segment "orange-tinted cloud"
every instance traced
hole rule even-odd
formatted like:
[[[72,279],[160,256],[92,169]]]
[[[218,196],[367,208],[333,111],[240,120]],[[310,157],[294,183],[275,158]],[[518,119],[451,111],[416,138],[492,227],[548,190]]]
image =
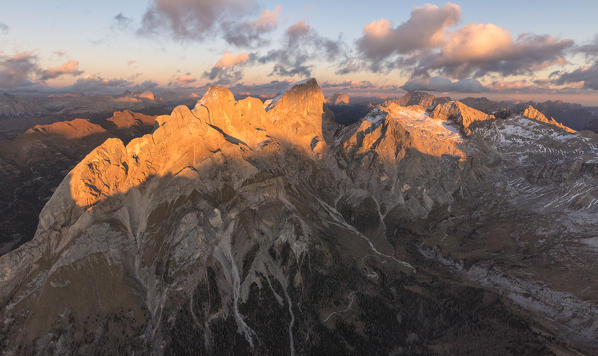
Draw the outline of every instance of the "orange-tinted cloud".
[[[442,75],[460,79],[471,77],[481,77],[489,73],[497,73],[505,76],[528,73],[554,65],[561,65],[567,63],[564,57],[567,50],[572,47],[573,41],[560,39],[546,35],[524,34],[514,39],[507,30],[493,24],[470,24],[452,31],[448,29],[457,25],[461,15],[461,7],[449,2],[442,7],[431,5],[414,8],[409,19],[395,28],[390,20],[384,19],[373,21],[364,27],[362,37],[357,40],[357,48],[362,60],[357,66],[354,59],[352,65],[340,70],[342,74],[368,67],[373,72],[391,70],[397,68],[413,70],[413,76],[425,79],[433,75]]]
[[[79,62],[72,60],[67,62],[60,66],[46,70],[41,73],[40,78],[43,81],[56,78],[63,75],[71,75],[76,76],[80,75],[84,72],[79,69]]]
[[[422,7],[417,7],[412,10],[410,19],[395,28],[391,21],[386,19],[381,19],[370,23],[364,27],[362,37],[357,41],[358,49],[369,59],[373,61],[379,61],[393,54],[405,54],[417,50],[435,47],[442,43],[446,28],[454,26],[458,23],[461,15],[461,8],[457,5],[450,2],[441,7],[428,4]]]
[[[197,81],[198,80],[190,75],[183,75],[181,76],[174,76],[171,78],[171,82],[172,84],[187,85],[193,83]]]
[[[239,53],[238,55],[234,55],[227,51],[216,63],[211,69],[210,71],[206,71],[202,76],[216,82],[213,84],[229,85],[241,80],[243,75],[239,67],[247,63],[251,59],[248,53]]]
[[[562,40],[546,35],[523,34],[515,40],[507,30],[492,24],[470,24],[448,34],[440,48],[440,52],[429,57],[422,67],[423,70],[439,70],[454,77],[461,78],[470,76],[479,77],[491,72],[507,76],[527,73],[554,65],[562,65],[568,62],[564,59],[565,51],[573,45],[573,40]]]
[[[246,53],[241,53],[237,55],[232,55],[228,50],[216,63],[213,67],[220,68],[229,68],[241,64],[246,63],[249,59],[249,55]]]

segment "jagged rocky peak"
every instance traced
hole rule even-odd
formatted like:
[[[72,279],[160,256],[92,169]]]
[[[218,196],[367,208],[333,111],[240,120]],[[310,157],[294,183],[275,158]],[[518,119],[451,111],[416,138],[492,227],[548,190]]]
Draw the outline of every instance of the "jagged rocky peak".
[[[531,105],[528,105],[524,110],[522,115],[527,118],[530,119],[541,122],[558,127],[559,128],[570,133],[575,133],[576,131],[558,122],[553,118],[546,117],[543,113],[539,111]]]
[[[309,78],[292,84],[276,96],[266,107],[266,111],[270,111],[275,110],[281,114],[288,111],[306,113],[321,113],[323,104],[325,103],[325,98],[315,78]]]
[[[126,146],[118,139],[109,139],[95,149],[71,171],[54,196],[48,205],[53,206],[52,200],[74,200],[78,206],[89,207],[104,197],[112,195],[119,191],[123,192],[142,183],[153,175],[175,175],[187,167],[196,167],[198,162],[216,152],[222,152],[232,157],[240,157],[244,151],[259,151],[274,139],[282,143],[298,147],[307,152],[315,152],[322,149],[325,144],[322,131],[323,95],[316,82],[312,80],[292,87],[286,92],[275,110],[266,113],[262,101],[251,97],[236,101],[231,91],[219,86],[211,87],[192,110],[183,105],[176,107],[170,115],[162,115],[156,119],[157,127],[153,133],[133,140]],[[277,109],[284,108],[284,122],[277,122],[281,117]],[[313,108],[302,109],[302,102]],[[125,112],[114,116],[130,116]],[[316,102],[320,107],[319,112],[315,108]]]
[[[451,120],[458,124],[462,132],[465,136],[469,136],[471,132],[470,126],[475,122],[484,121],[494,117],[483,112],[472,108],[458,101],[452,101],[442,104],[438,104],[434,109],[430,116],[432,118],[442,120]]]

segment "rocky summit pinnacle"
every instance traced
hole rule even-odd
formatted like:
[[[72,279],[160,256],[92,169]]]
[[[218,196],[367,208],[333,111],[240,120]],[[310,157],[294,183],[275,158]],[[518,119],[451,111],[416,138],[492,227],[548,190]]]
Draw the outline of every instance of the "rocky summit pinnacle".
[[[527,118],[541,122],[558,127],[563,130],[572,133],[576,131],[558,122],[553,118],[548,119],[545,115],[529,104],[523,112],[523,116]]]
[[[0,257],[0,348],[8,354],[341,354],[364,353],[373,350],[381,354],[548,354],[598,351],[598,286],[593,251],[598,212],[598,139],[518,116],[496,119],[458,102],[438,104],[432,113],[420,106],[401,106],[391,102],[374,109],[363,118],[348,126],[337,125],[314,78],[290,86],[269,102],[249,97],[238,101],[227,88],[211,87],[192,109],[182,105],[156,119],[155,131],[126,143],[116,138],[107,139],[72,168],[42,210],[34,239]]]

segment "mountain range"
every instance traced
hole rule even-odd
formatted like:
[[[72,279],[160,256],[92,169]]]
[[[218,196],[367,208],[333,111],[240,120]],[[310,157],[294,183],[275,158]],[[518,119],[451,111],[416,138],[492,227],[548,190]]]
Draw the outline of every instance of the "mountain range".
[[[42,154],[56,155],[53,136],[72,143],[65,152],[79,152],[76,164],[65,175],[41,210],[33,238],[0,257],[0,348],[7,354],[319,354],[392,354],[396,355],[475,354],[493,355],[590,354],[598,353],[598,288],[596,267],[598,214],[598,135],[588,131],[577,132],[527,105],[524,110],[478,110],[463,102],[411,93],[407,99],[385,101],[351,123],[336,116],[314,78],[294,84],[269,101],[249,97],[238,101],[228,89],[214,86],[191,108],[178,105],[170,114],[152,118],[129,112],[116,115],[103,126],[82,120],[32,128],[10,146],[22,151],[28,139],[36,143],[26,152],[12,153],[0,161],[8,177],[31,165],[16,156],[48,162]]]

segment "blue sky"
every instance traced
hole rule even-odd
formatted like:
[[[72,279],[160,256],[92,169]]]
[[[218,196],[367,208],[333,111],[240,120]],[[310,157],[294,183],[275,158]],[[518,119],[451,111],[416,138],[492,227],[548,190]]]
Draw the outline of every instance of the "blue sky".
[[[584,0],[556,1],[484,1],[430,2],[437,8],[425,8],[428,13],[434,12],[448,21],[434,36],[415,45],[404,46],[405,33],[417,37],[419,30],[429,27],[430,23],[416,25],[418,18],[411,18],[413,9],[427,5],[418,1],[373,1],[345,2],[325,0],[309,2],[291,1],[197,0],[198,8],[212,10],[218,17],[208,30],[199,36],[177,34],[171,21],[192,22],[201,27],[204,20],[187,17],[185,11],[177,12],[179,18],[169,18],[169,12],[194,8],[193,0],[171,0],[165,10],[160,0],[101,1],[22,0],[0,2],[0,87],[9,90],[20,85],[40,85],[54,87],[68,87],[77,81],[94,77],[97,83],[118,79],[130,86],[150,80],[160,87],[197,87],[212,83],[227,85],[244,84],[260,84],[278,80],[295,80],[307,75],[316,76],[321,83],[368,82],[367,86],[397,88],[410,81],[424,87],[436,76],[460,85],[439,88],[445,90],[473,90],[464,80],[473,80],[482,84],[482,91],[579,95],[586,102],[596,95],[594,66],[598,69],[598,53],[576,51],[578,47],[593,43],[598,32],[595,17],[598,12],[598,1]],[[449,49],[446,44],[455,39],[469,43],[481,40],[469,38],[477,31],[485,31],[484,40],[492,42],[493,36],[508,33],[512,40],[505,38],[503,47],[489,48],[484,58],[478,56],[463,58],[471,65],[457,69],[456,57],[450,58],[444,55]],[[238,46],[224,39],[223,22],[236,30],[240,24],[258,20],[265,10],[273,12],[278,5],[282,8],[276,14],[276,25],[259,33],[262,42],[252,46]],[[11,57],[27,53],[31,69],[19,83],[11,69]],[[247,59],[239,63],[216,66],[227,51],[233,56],[248,55]],[[156,20],[144,35],[138,34],[149,8]],[[382,19],[378,24],[386,32],[366,35],[365,26]],[[302,41],[286,47],[291,27],[304,21],[294,28]],[[522,52],[527,45],[547,54],[546,60]],[[472,24],[480,25],[471,31],[460,30]],[[519,40],[520,34],[532,34],[536,37]],[[400,27],[406,22],[412,23],[412,27]],[[114,18],[122,14],[120,23]],[[492,23],[495,27],[482,27]]]

